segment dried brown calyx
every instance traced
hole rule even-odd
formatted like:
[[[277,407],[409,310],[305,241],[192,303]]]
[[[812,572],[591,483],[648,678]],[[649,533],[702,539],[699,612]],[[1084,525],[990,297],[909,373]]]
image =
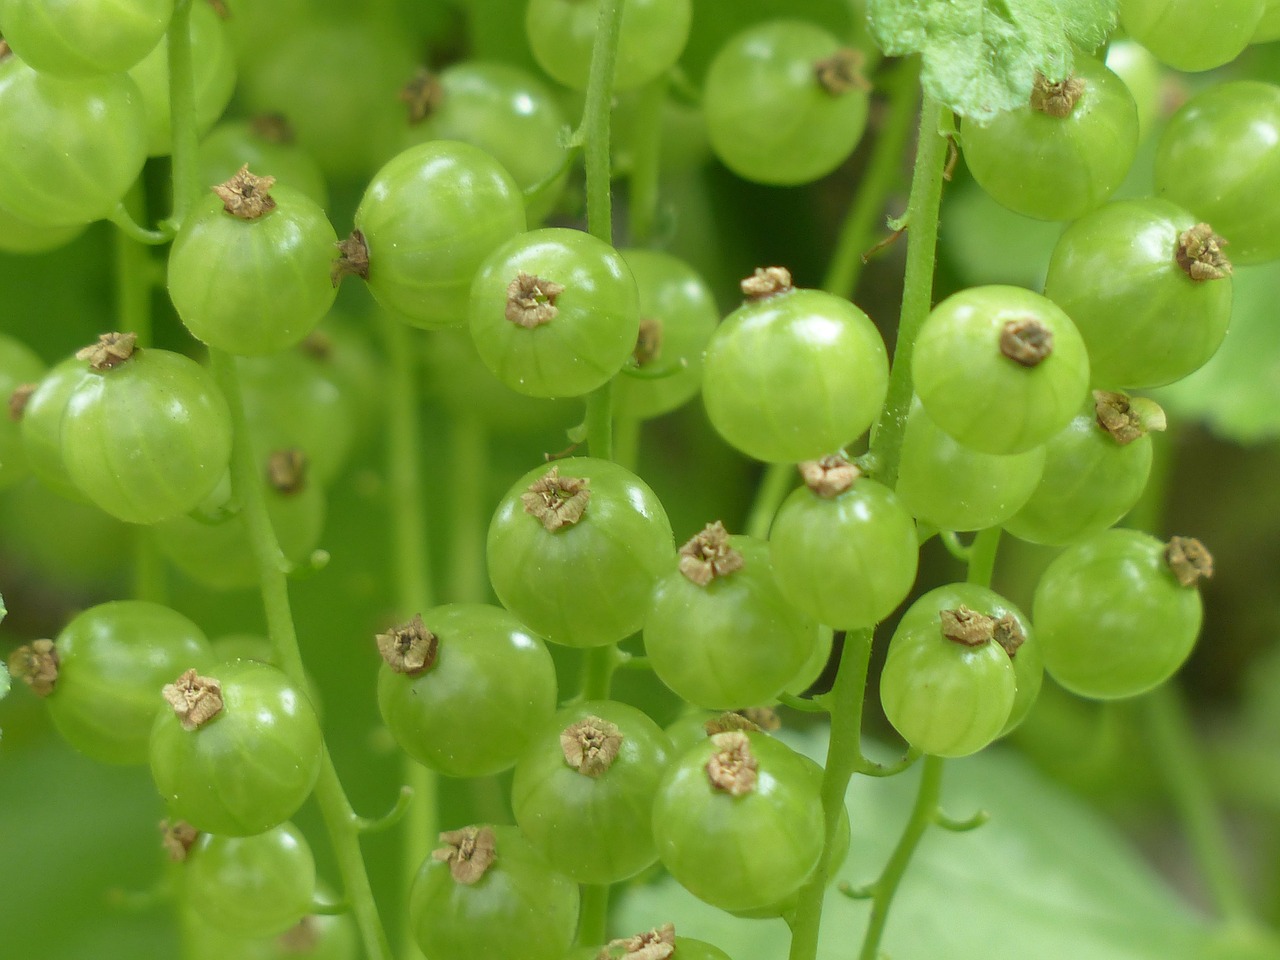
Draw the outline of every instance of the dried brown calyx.
[[[332,285],[336,287],[344,277],[353,275],[367,281],[369,277],[370,263],[369,250],[364,236],[361,230],[355,228],[350,235],[336,244],[340,255],[332,262],[330,274]]]
[[[753,274],[740,282],[740,288],[749,301],[758,301],[793,290],[791,274],[786,267],[776,267],[756,268]]]
[[[819,460],[805,461],[798,464],[798,470],[807,488],[816,495],[825,499],[833,498],[849,489],[861,475],[861,470],[842,455],[837,454],[825,457]]]
[[[13,55],[11,48],[5,40],[0,36],[0,62]]]
[[[597,960],[666,960],[675,954],[675,928],[673,923],[666,923],[661,927],[631,937],[612,940],[597,956]]]
[[[25,383],[15,387],[8,400],[8,414],[10,421],[19,422],[24,414],[28,401],[39,385],[32,383]]]
[[[619,753],[624,738],[619,728],[614,724],[593,715],[589,715],[566,728],[560,733],[560,743],[566,763],[580,774],[596,779],[608,771]]]
[[[323,331],[316,330],[310,333],[298,344],[299,348],[304,354],[321,363],[327,363],[332,360],[334,351],[334,343],[332,337]]]
[[[492,863],[496,860],[496,835],[490,826],[469,826],[439,834],[439,841],[445,845],[433,851],[432,856],[435,861],[448,863],[451,875],[456,882],[469,886],[479,881]]]
[[[278,949],[283,955],[309,955],[315,951],[320,941],[320,933],[316,917],[312,915],[303,917],[299,922],[278,936],[275,941]]]
[[[1175,259],[1180,268],[1194,281],[1200,282],[1226,278],[1232,274],[1234,268],[1221,249],[1227,242],[1215,233],[1207,223],[1200,223],[1180,234],[1175,251]]]
[[[696,585],[704,587],[717,578],[727,576],[743,568],[744,560],[743,555],[732,547],[729,535],[720,520],[709,524],[680,548],[678,566],[679,572]]]
[[[706,721],[703,726],[708,736],[713,736],[720,733],[735,731],[745,732],[772,731],[780,729],[781,721],[776,711],[768,707],[753,707],[735,711],[728,711]]]
[[[173,820],[165,819],[159,822],[159,829],[161,833],[161,845],[171,862],[184,862],[191,848],[199,837],[199,832],[189,823],[183,820]]]
[[[169,704],[185,730],[194,731],[220,714],[224,705],[220,682],[213,678],[199,676],[195,669],[188,669],[173,683],[165,685],[162,691],[163,697]]]
[[[441,107],[444,97],[444,88],[436,76],[428,68],[420,67],[400,91],[399,98],[406,106],[408,120],[411,125],[417,125],[423,122]]]
[[[553,532],[576,523],[583,517],[590,500],[590,478],[560,476],[558,466],[552,466],[543,476],[533,483],[521,497],[525,512],[539,520],[546,530]]]
[[[647,317],[640,320],[639,328],[636,345],[633,351],[633,359],[638,367],[643,367],[656,361],[660,357],[663,339],[663,324],[660,318],[652,317]]]
[[[1086,82],[1079,77],[1070,76],[1060,81],[1050,81],[1042,74],[1037,73],[1030,97],[1030,105],[1032,109],[1059,119],[1069,117],[1086,88]]]
[[[1195,586],[1201,579],[1209,579],[1213,576],[1214,568],[1212,555],[1198,539],[1173,536],[1166,545],[1164,552],[1164,560],[1182,587]]]
[[[258,176],[251,173],[246,162],[235,175],[225,182],[212,187],[213,192],[223,201],[224,210],[229,214],[242,220],[254,220],[263,216],[275,208],[276,204],[269,191],[276,181],[273,176]]]
[[[730,731],[714,735],[710,738],[716,750],[705,766],[706,773],[713,788],[734,796],[741,796],[754,791],[758,775],[758,761],[752,753],[748,734],[741,731]]]
[[[1026,636],[1016,617],[1009,613],[1005,613],[994,621],[993,630],[993,638],[1005,651],[1011,659],[1015,658],[1018,650],[1026,641]]]
[[[59,658],[53,641],[48,639],[39,639],[13,650],[8,659],[8,669],[11,674],[24,682],[37,696],[46,697],[52,693],[56,685],[59,667]]]
[[[1163,409],[1154,401],[1144,398],[1132,398],[1123,393],[1110,391],[1096,390],[1093,394],[1096,421],[1100,428],[1106,432],[1120,445],[1126,445],[1144,436],[1151,431],[1164,431],[1167,423]]]
[[[100,335],[96,343],[78,350],[75,355],[77,359],[88,362],[92,370],[105,371],[115,367],[129,360],[137,350],[137,334],[113,332]]]
[[[284,114],[271,112],[257,115],[249,121],[249,127],[251,132],[256,138],[269,143],[281,145],[292,145],[296,139],[295,131]]]
[[[208,3],[218,17],[223,20],[227,20],[231,18],[231,13],[224,0],[207,0]]]
[[[1001,353],[1006,357],[1025,367],[1034,367],[1051,355],[1053,348],[1053,331],[1038,320],[1029,317],[1006,322],[1001,331],[999,345]]]
[[[375,636],[377,647],[385,663],[395,672],[412,676],[423,673],[433,667],[437,657],[439,642],[437,637],[427,628],[419,614],[407,622]]]
[[[305,453],[297,447],[271,452],[267,465],[267,480],[271,487],[283,495],[291,496],[302,492],[306,486],[309,462]]]
[[[825,91],[833,96],[837,96],[853,91],[864,91],[872,89],[864,74],[865,57],[861,50],[846,47],[839,49],[829,57],[822,59],[814,64],[814,76],[819,84]]]
[[[961,604],[958,608],[940,611],[940,624],[943,637],[951,641],[965,646],[976,647],[981,646],[994,640],[997,621],[992,617],[976,612]]]
[[[509,321],[527,329],[532,329],[550,322],[558,315],[557,299],[566,290],[562,284],[520,271],[508,286],[504,317]]]

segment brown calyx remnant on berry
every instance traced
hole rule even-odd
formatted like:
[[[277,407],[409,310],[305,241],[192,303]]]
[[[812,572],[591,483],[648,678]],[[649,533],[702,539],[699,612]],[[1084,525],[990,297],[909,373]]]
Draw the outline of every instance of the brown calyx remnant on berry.
[[[689,540],[680,548],[678,566],[680,573],[697,586],[705,587],[715,578],[727,576],[743,568],[745,560],[740,553],[732,548],[728,534],[720,520],[706,525],[702,531]]]
[[[224,704],[220,682],[213,678],[199,676],[195,669],[188,669],[174,683],[165,685],[161,692],[186,731],[194,731],[217,716],[222,711]]]
[[[333,339],[327,333],[318,330],[310,333],[299,343],[299,349],[306,355],[319,362],[326,363],[332,360],[334,351]]]
[[[1146,398],[1132,398],[1123,393],[1096,389],[1093,393],[1096,423],[1120,445],[1126,445],[1153,431],[1163,431],[1168,424],[1163,410],[1155,401]]]
[[[637,342],[632,355],[637,367],[643,367],[657,360],[661,353],[663,337],[663,323],[661,319],[654,317],[647,317],[640,320]]]
[[[336,244],[340,255],[333,261],[330,273],[332,286],[337,287],[345,276],[353,275],[367,281],[369,277],[370,263],[369,250],[363,232],[355,228],[350,235]]]
[[[406,106],[409,125],[417,125],[423,122],[441,107],[444,97],[444,88],[435,75],[425,67],[420,67],[400,91],[399,98]]]
[[[557,300],[566,288],[561,284],[520,271],[509,284],[504,315],[507,320],[527,329],[532,329],[550,322],[558,315]]]
[[[1228,242],[1215,234],[1208,223],[1199,223],[1180,234],[1175,251],[1175,259],[1180,268],[1194,281],[1200,282],[1225,278],[1233,274],[1233,267],[1221,249]]]
[[[994,620],[993,631],[993,640],[1002,647],[1011,659],[1015,658],[1018,650],[1026,641],[1026,636],[1017,619],[1011,613],[1006,613]]]
[[[997,621],[992,617],[976,612],[962,605],[954,609],[940,611],[940,624],[943,638],[965,646],[978,647],[995,640],[996,625]]]
[[[1030,105],[1032,109],[1059,119],[1069,117],[1086,88],[1086,81],[1074,75],[1060,81],[1049,81],[1043,74],[1037,73],[1030,97]]]
[[[1202,579],[1210,579],[1215,571],[1212,555],[1198,539],[1173,536],[1166,545],[1163,556],[1166,563],[1182,587],[1193,587]]]
[[[276,181],[273,176],[258,176],[251,173],[246,162],[236,174],[227,181],[212,187],[213,191],[223,202],[225,212],[237,218],[250,221],[260,218],[275,208],[276,204],[269,191]]]
[[[560,476],[558,466],[552,466],[544,475],[528,487],[521,499],[525,512],[539,520],[547,531],[553,532],[576,523],[583,517],[590,500],[590,478]]]
[[[669,922],[660,927],[632,937],[612,940],[598,955],[597,960],[608,960],[615,957],[619,960],[666,960],[675,954],[675,925]],[[620,949],[624,952],[619,956],[615,951]]]
[[[425,625],[420,614],[416,614],[411,620],[375,637],[378,650],[385,663],[395,672],[412,676],[425,672],[433,667],[437,656],[439,643],[438,639]]]
[[[758,732],[761,728],[755,721],[736,711],[727,711],[704,722],[703,728],[708,736],[734,731],[743,732]]]
[[[309,915],[304,917],[296,924],[277,937],[275,942],[278,949],[283,955],[309,955],[315,951],[320,941],[320,933],[316,916]]]
[[[871,89],[871,85],[864,75],[865,56],[861,51],[854,48],[842,47],[828,57],[814,63],[814,76],[821,87],[832,96],[837,96],[853,91],[866,91]]]
[[[48,639],[39,639],[13,650],[8,659],[8,668],[10,673],[24,682],[37,696],[46,697],[53,692],[58,678],[59,658],[53,642]]]
[[[1052,353],[1054,341],[1052,330],[1033,317],[1007,321],[1002,328],[999,343],[1001,354],[1025,367],[1035,367]]]
[[[760,730],[772,732],[780,729],[782,725],[781,719],[775,710],[770,707],[750,707],[736,711],[749,721],[755,723]]]
[[[24,414],[28,401],[39,385],[32,383],[25,383],[15,387],[8,400],[8,414],[10,421],[19,422]]]
[[[711,740],[716,750],[705,766],[706,773],[713,788],[734,796],[741,796],[753,791],[756,785],[759,765],[751,750],[748,734],[741,731],[731,731],[712,735]]]
[[[305,453],[297,448],[289,448],[272,452],[268,459],[266,474],[269,485],[278,492],[288,497],[302,492],[306,487],[309,462]]]
[[[276,112],[269,112],[254,116],[249,122],[249,128],[254,137],[269,143],[281,145],[292,145],[296,140],[295,131],[284,114]]]
[[[825,499],[831,499],[848,490],[861,475],[861,470],[842,455],[834,454],[818,460],[804,461],[798,464],[797,468],[808,489],[816,495]]]
[[[163,819],[158,825],[162,836],[161,844],[171,862],[184,862],[191,848],[199,837],[199,832],[189,823],[184,820],[175,820]]]
[[[76,359],[89,362],[90,368],[96,371],[106,371],[129,360],[137,350],[137,335],[133,333],[124,333],[114,332],[100,335],[96,343],[78,350],[75,355]]]
[[[13,55],[11,48],[5,40],[0,36],[0,62]]]
[[[560,743],[566,763],[580,774],[596,779],[609,770],[617,756],[624,739],[618,726],[591,714],[564,729],[560,735]]]
[[[776,295],[789,292],[793,289],[792,276],[786,267],[767,267],[765,268],[756,268],[753,275],[740,281],[740,288],[749,301],[763,300]]]
[[[231,13],[224,0],[207,0],[217,16],[222,20],[227,20],[231,18]]]
[[[490,826],[468,826],[458,830],[442,832],[439,836],[439,841],[446,845],[431,852],[435,861],[448,863],[451,875],[456,882],[469,886],[479,881],[492,863],[496,860],[496,835]]]

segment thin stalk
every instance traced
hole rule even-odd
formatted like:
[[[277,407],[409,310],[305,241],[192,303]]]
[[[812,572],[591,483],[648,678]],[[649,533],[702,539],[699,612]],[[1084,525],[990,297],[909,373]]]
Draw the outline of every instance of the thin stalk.
[[[997,526],[982,530],[977,534],[969,548],[966,582],[986,587],[990,586],[1003,529]]]
[[[418,449],[421,433],[414,364],[416,353],[408,328],[385,313],[380,316],[381,330],[390,366],[390,378],[387,391],[389,519],[394,561],[393,571],[397,608],[405,618],[428,608],[434,603],[428,552],[428,524],[421,494],[424,486]],[[412,791],[404,821],[403,845],[401,850],[403,891],[406,895],[423,861],[429,856],[439,832],[437,779],[435,773],[405,755],[402,762],[402,775]],[[401,951],[405,960],[420,958],[407,910],[402,910]]]
[[[871,451],[878,459],[878,480],[891,488],[896,485],[904,428],[912,397],[911,361],[916,337],[931,309],[939,215],[947,141],[939,129],[945,115],[943,105],[926,93],[921,108],[918,143],[907,213],[909,227],[903,298],[887,396],[881,415],[872,432]]]
[[[659,193],[662,121],[662,112],[667,98],[668,78],[663,74],[640,90],[632,134],[631,154],[632,164],[629,176],[629,213],[630,241],[633,245],[642,246],[650,242],[653,236],[657,215]]]
[[[257,464],[248,430],[236,358],[218,349],[209,349],[212,368],[228,404],[234,430],[231,471],[233,491],[239,501],[259,573],[259,583],[269,636],[279,665],[300,688],[307,685],[288,593],[285,561],[267,512],[263,478]],[[360,820],[350,805],[326,746],[323,750],[321,770],[314,793],[329,833],[345,890],[369,960],[391,960],[390,947],[380,919],[359,845]]]
[[[195,121],[196,116],[190,20],[192,0],[176,0],[168,34],[169,89],[172,145],[171,149],[173,201],[172,220],[176,227],[182,224],[199,191],[199,178],[197,162],[198,136]]]
[[[902,175],[900,164],[911,132],[917,97],[916,75],[919,65],[905,59],[887,79],[884,88],[888,96],[883,122],[878,130],[867,166],[856,195],[847,213],[821,288],[838,296],[850,297],[854,295],[865,262],[863,257],[883,216],[886,200],[896,188]]]
[[[610,887],[606,885],[582,884],[581,889],[581,904],[577,940],[578,945],[592,947],[604,944],[608,940],[607,922]]]
[[[467,414],[452,419],[449,440],[449,461],[452,478],[451,491],[449,569],[447,583],[448,595],[453,602],[484,602],[488,597],[489,590],[484,553],[488,509],[492,506],[486,499],[488,472],[489,438],[486,426],[478,416]]]
[[[761,539],[767,538],[774,518],[782,502],[794,486],[797,477],[794,464],[782,463],[767,464],[745,523],[745,531],[747,535]]]
[[[612,379],[586,397],[586,417],[587,449],[592,457],[609,460],[613,458],[613,436]]]
[[[614,426],[613,449],[614,461],[634,472],[638,460],[640,439],[643,423],[638,417],[622,415],[615,418]]]
[[[1259,925],[1239,877],[1208,776],[1208,767],[1197,742],[1184,699],[1172,684],[1165,684],[1143,698],[1143,720],[1158,766],[1165,778],[1192,850],[1218,914],[1229,924]]]

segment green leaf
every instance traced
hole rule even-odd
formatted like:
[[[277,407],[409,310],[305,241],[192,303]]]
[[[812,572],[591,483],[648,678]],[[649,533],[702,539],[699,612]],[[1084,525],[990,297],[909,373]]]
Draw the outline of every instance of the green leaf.
[[[943,810],[960,820],[981,809],[991,812],[991,822],[963,835],[934,828],[926,833],[893,903],[881,950],[895,960],[1081,960],[1203,960],[1201,951],[1210,935],[1208,925],[1174,894],[1119,835],[1084,804],[1044,778],[1017,755],[998,748],[964,760],[948,762],[943,779]],[[738,960],[771,960],[788,955],[789,932],[783,920],[735,920],[699,901],[669,879],[629,889],[618,901],[618,929],[647,929],[660,920],[672,920],[680,934],[710,941]],[[873,880],[888,858],[911,808],[920,767],[884,781],[856,777],[847,798],[852,833],[849,858],[837,876],[855,887]],[[832,888],[825,903],[819,960],[848,960],[858,954],[871,903],[850,901]],[[820,759],[826,748],[822,735],[792,736],[787,739],[807,754]]]
[[[1052,80],[1064,79],[1074,63],[1075,47],[1093,51],[1106,37],[1116,22],[1118,0],[947,0],[868,0],[868,12],[872,35],[886,54],[899,57],[919,52],[923,59],[922,82],[929,93],[960,115],[982,121],[1027,103],[1037,71]]]
[[[1157,397],[1173,417],[1201,419],[1218,437],[1242,444],[1257,444],[1280,437],[1280,324],[1275,323],[1275,293],[1280,287],[1280,262],[1260,266],[1237,268],[1232,278],[1234,298],[1230,330],[1221,348],[1203,368],[1185,379],[1158,392]]]

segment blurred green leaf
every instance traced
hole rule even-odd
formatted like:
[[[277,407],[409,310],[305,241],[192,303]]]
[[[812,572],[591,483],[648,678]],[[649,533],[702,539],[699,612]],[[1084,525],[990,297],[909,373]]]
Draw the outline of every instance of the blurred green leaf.
[[[1199,419],[1220,438],[1243,444],[1257,444],[1280,437],[1280,325],[1276,321],[1276,292],[1280,287],[1280,262],[1260,266],[1237,268],[1233,276],[1234,300],[1230,330],[1221,348],[1203,368],[1185,379],[1158,392],[1158,399],[1173,416]]]
[[[922,83],[933,96],[962,116],[982,121],[1026,103],[1037,72],[1053,79],[1062,79],[1071,71],[1075,47],[1091,51],[1104,40],[1116,22],[1117,0],[1076,0],[1070,3],[1046,0],[869,0],[868,7],[872,34],[885,54],[899,56],[920,53],[923,59]]]
[[[1199,960],[1209,929],[1165,885],[1118,834],[1081,803],[1039,775],[1014,753],[998,749],[947,764],[942,801],[947,814],[963,818],[982,808],[992,813],[990,823],[962,835],[939,830],[928,831],[894,901],[882,949],[895,960],[1081,960]],[[695,899],[670,879],[630,890],[620,899],[618,928],[643,929],[671,919],[681,934],[711,941],[738,960],[769,960],[786,955],[789,933],[783,921],[736,921]],[[919,768],[889,780],[855,779],[847,800],[852,828],[851,855],[838,876],[856,886],[872,880],[887,859],[911,807]],[[827,896],[819,960],[849,960],[861,940],[871,906],[849,900],[833,890]],[[826,751],[823,735],[789,739],[802,751],[819,758]]]

